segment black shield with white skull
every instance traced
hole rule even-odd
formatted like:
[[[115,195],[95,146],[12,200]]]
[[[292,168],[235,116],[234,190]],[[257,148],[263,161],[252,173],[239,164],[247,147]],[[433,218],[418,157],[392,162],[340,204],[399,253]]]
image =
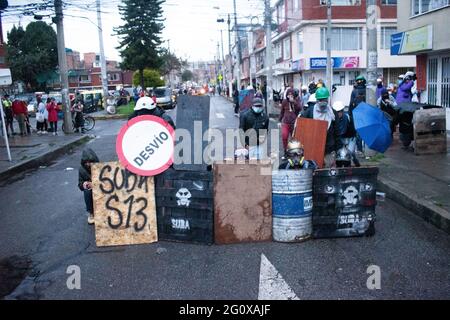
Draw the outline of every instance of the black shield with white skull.
[[[362,167],[358,168],[334,168],[330,169],[316,170],[314,174],[313,191],[313,223],[314,237],[319,238],[357,236],[366,235],[374,230],[376,198],[376,185],[378,170],[376,167]]]

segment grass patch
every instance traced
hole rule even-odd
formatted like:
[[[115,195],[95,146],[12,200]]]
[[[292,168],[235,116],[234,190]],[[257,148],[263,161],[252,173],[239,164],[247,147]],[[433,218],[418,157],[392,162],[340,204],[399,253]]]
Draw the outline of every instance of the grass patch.
[[[131,100],[129,104],[118,107],[117,114],[124,115],[129,115],[134,112],[135,102]]]
[[[369,159],[368,160],[368,161],[373,162],[378,162],[385,158],[384,154],[379,153]]]

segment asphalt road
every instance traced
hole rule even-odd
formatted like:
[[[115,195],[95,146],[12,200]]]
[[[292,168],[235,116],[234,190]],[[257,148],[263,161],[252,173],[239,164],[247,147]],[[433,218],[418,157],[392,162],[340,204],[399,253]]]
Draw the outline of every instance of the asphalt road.
[[[58,159],[47,167],[30,172],[0,189],[0,272],[19,273],[10,284],[14,288],[5,299],[257,299],[260,289],[260,270],[262,254],[266,257],[299,299],[450,299],[450,236],[437,229],[391,201],[380,202],[377,209],[376,236],[367,238],[325,239],[293,244],[284,244],[272,242],[206,246],[162,241],[153,244],[102,248],[95,247],[94,227],[88,225],[82,195],[77,186],[78,169],[82,146],[73,153]],[[115,137],[123,121],[98,121],[94,133],[98,136],[87,145],[96,151],[102,161],[116,160]],[[211,127],[236,127],[238,119],[234,117],[231,104],[222,98],[214,97],[211,106]],[[66,284],[68,277],[67,268],[72,265],[79,266],[81,271],[81,290],[69,290]],[[368,277],[367,268],[371,265],[379,266],[381,273],[381,290],[369,290],[366,285]]]

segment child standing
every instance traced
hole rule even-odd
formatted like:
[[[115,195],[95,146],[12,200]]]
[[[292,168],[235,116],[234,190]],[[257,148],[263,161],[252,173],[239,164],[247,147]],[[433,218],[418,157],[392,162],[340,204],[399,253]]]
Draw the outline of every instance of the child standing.
[[[99,160],[95,152],[91,148],[86,148],[82,153],[81,161],[81,165],[79,169],[79,178],[78,185],[79,189],[83,192],[86,209],[88,213],[88,223],[93,225],[94,221],[93,203],[92,192],[92,188],[91,165],[94,163],[98,163]]]

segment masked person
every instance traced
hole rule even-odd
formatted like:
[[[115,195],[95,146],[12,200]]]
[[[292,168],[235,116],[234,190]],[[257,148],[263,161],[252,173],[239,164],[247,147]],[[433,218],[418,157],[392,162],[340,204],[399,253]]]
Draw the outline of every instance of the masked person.
[[[414,80],[414,75],[412,72],[408,72],[404,77],[403,81],[399,84],[397,92],[396,100],[397,104],[399,104],[403,102],[411,102],[413,96],[412,89],[415,83]]]
[[[301,89],[301,94],[302,106],[303,108],[308,107],[308,101],[311,94],[309,93],[308,88],[306,85],[303,85]]]
[[[280,123],[281,121],[283,147],[285,151],[287,147],[288,140],[292,135],[294,128],[296,119],[301,111],[301,107],[297,101],[294,96],[294,91],[290,88],[287,93],[287,99],[283,100],[280,114],[279,119]]]
[[[309,169],[314,169],[314,171],[318,167],[316,162],[312,160],[304,160],[304,148],[301,142],[295,139],[289,140],[283,161],[280,163],[279,168],[281,170]]]
[[[243,112],[240,117],[240,124],[239,128],[241,129],[240,136],[241,143],[249,150],[249,157],[259,159],[263,158],[264,154],[263,144],[267,135],[269,123],[269,119],[266,113],[264,111],[262,96],[256,95],[252,101],[252,107]]]
[[[354,88],[352,91],[349,106],[349,114],[351,118],[353,121],[353,110],[360,104],[358,103],[365,102],[366,100],[366,80],[363,75],[359,75],[357,78],[356,76]],[[356,141],[358,150],[361,152],[363,151],[362,140],[357,133],[356,137]],[[352,121],[352,125],[354,125],[354,122]]]
[[[161,118],[171,125],[175,130],[175,125],[171,117],[162,109],[156,105],[152,98],[148,97],[141,97],[137,102],[133,113],[129,116],[128,120],[143,115],[151,115],[156,116]]]
[[[91,168],[92,164],[99,162],[99,158],[93,150],[89,148],[87,148],[82,152],[81,163],[79,170],[79,174],[78,185],[79,189],[83,192],[86,208],[88,215],[88,223],[93,225],[94,221],[93,201],[92,194],[92,185]]]
[[[397,103],[394,97],[391,95],[389,93],[385,88],[381,93],[381,95],[379,99],[378,97],[377,104],[378,108],[382,111],[390,123],[391,132],[391,136],[395,131],[395,127],[397,123],[398,119],[397,112],[398,112]]]
[[[352,156],[350,150],[346,147],[344,146],[337,151],[336,160],[336,165],[338,168],[341,167],[351,167],[351,162]]]
[[[378,99],[381,95],[381,91],[386,88],[383,86],[382,79],[380,78],[377,79],[376,97]]]
[[[327,121],[328,124],[325,149],[324,164],[327,168],[335,166],[335,160],[336,152],[340,145],[339,136],[339,130],[338,123],[339,119],[335,111],[331,107],[328,102],[329,97],[330,95],[328,89],[323,87],[317,89],[315,95],[317,102],[312,108],[308,108],[302,115],[307,118],[311,118],[316,120],[320,120]]]
[[[345,107],[342,101],[335,101],[332,106],[337,115],[339,132],[338,131],[339,141],[340,146],[346,146],[351,155],[351,160],[352,158],[356,167],[360,166],[359,160],[357,159],[356,152],[356,132],[352,124],[352,120],[348,113],[344,111]]]

